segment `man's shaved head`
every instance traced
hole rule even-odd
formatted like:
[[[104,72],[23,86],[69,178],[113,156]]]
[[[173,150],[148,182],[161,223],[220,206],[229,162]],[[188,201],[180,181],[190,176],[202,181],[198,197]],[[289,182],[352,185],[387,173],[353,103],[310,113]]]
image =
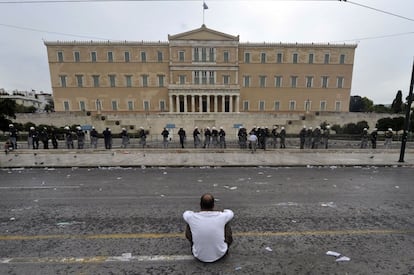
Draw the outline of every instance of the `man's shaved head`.
[[[214,206],[214,199],[213,195],[207,193],[201,196],[200,204],[201,210],[213,210]]]

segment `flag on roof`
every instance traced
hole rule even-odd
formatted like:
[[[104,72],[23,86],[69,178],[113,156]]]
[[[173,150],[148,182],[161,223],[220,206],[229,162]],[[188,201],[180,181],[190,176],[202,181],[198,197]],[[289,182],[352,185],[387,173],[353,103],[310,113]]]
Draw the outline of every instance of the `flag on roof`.
[[[206,3],[204,1],[203,3],[203,9],[208,9],[208,7]]]

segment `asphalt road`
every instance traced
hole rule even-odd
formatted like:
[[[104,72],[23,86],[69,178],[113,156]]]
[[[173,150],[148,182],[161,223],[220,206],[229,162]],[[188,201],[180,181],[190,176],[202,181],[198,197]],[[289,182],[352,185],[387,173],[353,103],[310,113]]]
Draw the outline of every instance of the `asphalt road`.
[[[8,169],[0,170],[0,274],[380,274],[414,274],[414,167],[329,167],[306,168],[220,168],[208,167],[186,168],[129,168]],[[236,213],[232,225],[235,240],[228,257],[214,264],[205,264],[191,258],[189,245],[183,234],[185,225],[181,215],[186,209],[198,210],[200,195],[205,192],[212,192],[217,199],[216,208],[230,208]],[[348,257],[349,261],[337,262],[335,257],[326,255],[326,251],[334,251]]]

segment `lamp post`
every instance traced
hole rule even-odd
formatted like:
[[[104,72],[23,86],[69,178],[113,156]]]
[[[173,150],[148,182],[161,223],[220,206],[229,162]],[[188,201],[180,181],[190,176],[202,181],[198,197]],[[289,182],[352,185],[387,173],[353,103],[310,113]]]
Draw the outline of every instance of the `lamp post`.
[[[406,116],[404,126],[404,131],[402,137],[401,148],[400,153],[400,157],[398,162],[404,162],[404,158],[405,150],[407,139],[410,121],[410,115],[411,107],[413,99],[413,94],[414,74],[414,61],[413,64],[412,73],[410,85],[408,98],[407,99]]]

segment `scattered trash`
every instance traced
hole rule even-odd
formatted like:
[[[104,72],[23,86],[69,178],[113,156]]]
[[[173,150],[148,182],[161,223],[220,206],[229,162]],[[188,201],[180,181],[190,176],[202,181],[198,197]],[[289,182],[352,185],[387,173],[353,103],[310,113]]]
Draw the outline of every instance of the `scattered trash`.
[[[166,175],[168,173],[164,171],[163,174]]]
[[[338,258],[337,257],[336,262],[349,261],[350,261],[350,258],[345,256],[343,256]]]
[[[292,223],[297,223],[297,221],[295,220],[291,220]]]
[[[196,180],[199,182],[203,182],[203,180],[201,179]],[[216,183],[215,185],[217,185]]]
[[[123,178],[121,177],[117,177],[117,180],[121,180]]]
[[[164,197],[166,196],[162,194],[159,196]]]
[[[336,258],[335,262],[341,262],[350,261],[351,259],[349,257],[341,255],[342,254],[334,251],[328,251],[327,250],[326,255],[331,256],[337,257]]]
[[[237,188],[235,185],[234,187],[230,187],[230,190],[236,190]]]
[[[337,257],[341,256],[341,254],[337,252],[331,251],[329,251],[325,253],[327,254],[325,255]]]
[[[325,181],[328,181],[328,179],[326,178],[322,179]]]
[[[396,189],[399,189],[399,186],[395,186]]]
[[[15,217],[11,217],[10,220],[11,221],[15,221],[17,219]]]
[[[322,208],[323,207],[327,207],[336,208],[337,207],[334,202],[329,202],[325,203],[321,203]]]
[[[241,270],[243,268],[241,267],[237,267],[236,266],[235,271]]]
[[[122,253],[121,257],[122,255],[122,258],[132,258],[132,253]]]
[[[273,248],[268,247],[267,247],[264,249],[270,252],[274,251],[271,249]]]

